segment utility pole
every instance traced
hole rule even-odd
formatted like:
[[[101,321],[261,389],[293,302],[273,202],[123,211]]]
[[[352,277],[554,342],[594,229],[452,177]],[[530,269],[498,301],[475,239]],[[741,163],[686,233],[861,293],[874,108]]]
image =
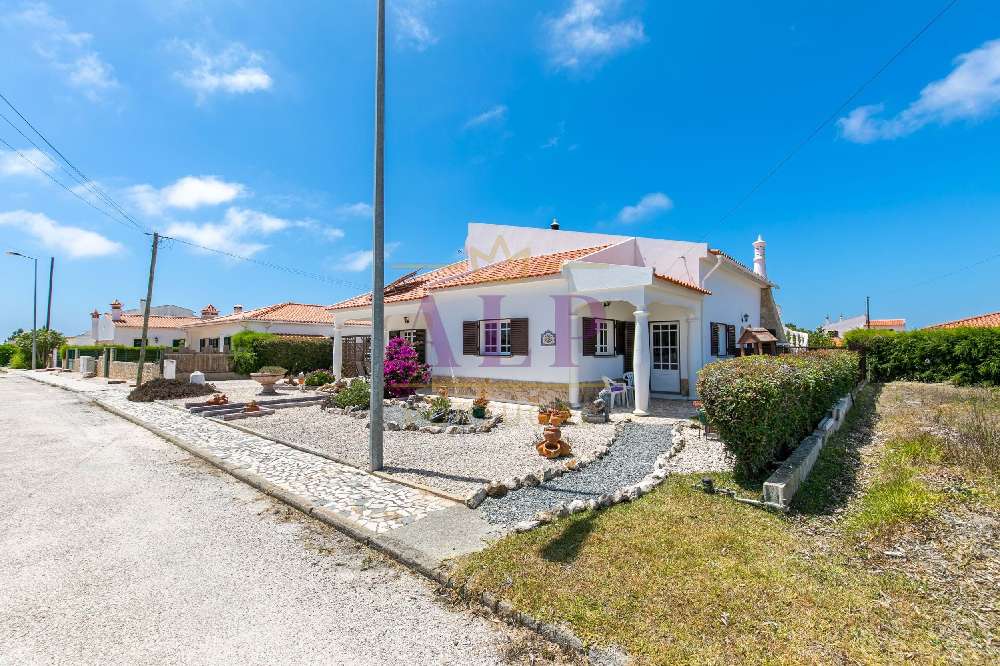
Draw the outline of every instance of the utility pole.
[[[51,309],[52,301],[53,283],[54,261],[54,257],[50,257],[49,285],[48,290],[48,298],[45,330],[49,332],[51,321]]]
[[[136,387],[141,387],[143,371],[146,355],[149,313],[152,296],[158,245],[160,238],[158,232],[153,232],[153,238],[148,283],[144,306],[142,330],[140,346],[139,363],[137,371]]]
[[[384,341],[384,106],[385,68],[384,64],[385,50],[385,0],[377,0],[375,122],[373,245],[372,278],[372,330],[370,420],[369,438],[370,448],[370,471],[382,470],[383,465],[383,377]]]
[[[866,329],[870,329],[870,297],[866,295],[866,316],[865,314],[866,320]]]

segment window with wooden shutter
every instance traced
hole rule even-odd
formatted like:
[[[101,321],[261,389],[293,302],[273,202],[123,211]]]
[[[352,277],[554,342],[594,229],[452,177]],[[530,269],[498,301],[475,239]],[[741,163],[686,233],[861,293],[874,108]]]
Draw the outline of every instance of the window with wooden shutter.
[[[463,321],[463,355],[471,355],[476,356],[480,355],[480,344],[479,321]]]
[[[526,318],[518,318],[514,319],[510,319],[510,355],[527,356],[529,353],[529,320]]]
[[[413,329],[409,332],[412,333],[412,339],[411,343],[417,354],[418,362],[422,363],[426,363],[426,329]]]
[[[720,356],[719,324],[715,322],[710,322],[710,337],[711,343],[710,347],[712,356]]]
[[[582,356],[596,356],[596,319],[588,317],[582,317]]]
[[[400,330],[391,330],[389,331],[388,332],[388,337],[387,341],[393,339],[393,338],[402,337],[401,332]]]
[[[726,332],[727,354],[734,356],[738,353],[736,342],[736,329],[735,325],[726,325]]]
[[[635,322],[624,322],[624,343],[623,366],[623,372],[629,372],[633,371],[633,362],[635,331]]]
[[[625,322],[619,321],[615,321],[615,332],[614,355],[623,355],[625,352]]]

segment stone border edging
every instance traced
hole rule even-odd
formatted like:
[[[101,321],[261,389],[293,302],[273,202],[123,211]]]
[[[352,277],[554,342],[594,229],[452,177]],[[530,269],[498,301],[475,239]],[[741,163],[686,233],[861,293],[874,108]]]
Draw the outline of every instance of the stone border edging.
[[[765,507],[784,512],[788,511],[792,500],[802,484],[806,481],[823,447],[829,438],[840,429],[854,404],[857,395],[868,383],[864,379],[848,393],[838,400],[820,422],[814,431],[803,439],[793,452],[763,484],[762,503]]]
[[[407,568],[446,589],[451,590],[470,603],[478,604],[491,613],[512,624],[531,630],[559,646],[587,657],[594,663],[612,665],[618,663],[613,652],[595,648],[587,649],[583,641],[570,630],[562,626],[541,622],[526,614],[515,611],[510,603],[496,599],[487,592],[476,595],[467,590],[431,556],[390,536],[371,532],[341,517],[334,512],[284,489],[255,474],[244,471],[242,466],[227,462],[210,453],[203,451],[160,429],[101,401],[97,396],[89,396],[85,391],[49,382],[24,373],[29,379],[79,395],[106,411],[147,430],[263,493],[339,531],[355,541],[378,551]]]

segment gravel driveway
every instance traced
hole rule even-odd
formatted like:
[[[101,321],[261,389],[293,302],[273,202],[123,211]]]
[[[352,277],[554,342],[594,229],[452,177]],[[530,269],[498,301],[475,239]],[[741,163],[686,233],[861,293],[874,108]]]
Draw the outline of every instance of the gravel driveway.
[[[445,605],[425,582],[333,531],[268,498],[144,430],[83,401],[80,396],[9,374],[0,376],[0,532],[7,537],[0,541],[0,662],[12,664],[448,664],[497,664],[513,641],[525,642],[525,635]]]
[[[608,455],[583,469],[552,480],[540,486],[520,489],[497,499],[489,498],[479,508],[488,522],[510,525],[530,518],[539,511],[551,508],[560,503],[578,499],[587,500],[638,482],[652,470],[657,457],[671,447],[672,422],[660,419],[660,422],[648,424],[640,422],[624,424]]]
[[[388,431],[384,433],[384,471],[396,476],[443,490],[464,497],[470,497],[485,483],[564,465],[567,459],[551,461],[539,456],[533,443],[541,439],[542,426],[538,425],[534,411],[511,410],[491,433],[461,435],[433,434],[405,431]],[[367,466],[369,454],[368,431],[363,420],[321,410],[318,406],[278,410],[272,415],[240,423],[256,432],[319,449],[354,465]],[[579,424],[564,426],[563,434],[573,447],[574,455],[587,454],[608,443],[614,433],[614,423],[606,424]],[[615,414],[619,420],[626,416]]]

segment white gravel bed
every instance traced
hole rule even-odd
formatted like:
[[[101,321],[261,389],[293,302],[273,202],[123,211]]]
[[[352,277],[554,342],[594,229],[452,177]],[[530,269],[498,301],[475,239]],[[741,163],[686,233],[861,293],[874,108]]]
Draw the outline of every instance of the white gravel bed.
[[[500,425],[489,433],[461,435],[433,434],[405,431],[385,431],[384,436],[384,472],[466,498],[470,497],[485,484],[564,465],[570,458],[551,460],[540,457],[533,445],[542,438],[542,429],[534,412],[510,410]],[[278,410],[274,415],[240,423],[258,432],[318,449],[349,463],[364,467],[368,464],[369,448],[366,421],[322,410],[317,406]],[[597,448],[608,444],[614,434],[614,423],[602,424],[574,424],[563,427],[563,436],[572,446],[574,456],[592,454]],[[612,415],[616,419],[621,420],[626,415]]]
[[[206,382],[212,384],[216,387],[217,391],[226,395],[231,403],[242,402],[247,402],[251,400],[266,401],[280,398],[313,396],[320,393],[311,390],[303,391],[295,388],[276,386],[278,395],[264,396],[259,395],[262,388],[260,384],[253,380],[228,380],[224,381]],[[182,406],[188,402],[200,402],[207,401],[211,396],[207,395],[202,397],[174,399],[161,401],[165,403]]]
[[[731,471],[734,467],[735,462],[720,439],[706,437],[702,428],[689,424],[679,430],[684,438],[684,447],[668,462],[667,469],[673,473],[722,472]]]

